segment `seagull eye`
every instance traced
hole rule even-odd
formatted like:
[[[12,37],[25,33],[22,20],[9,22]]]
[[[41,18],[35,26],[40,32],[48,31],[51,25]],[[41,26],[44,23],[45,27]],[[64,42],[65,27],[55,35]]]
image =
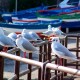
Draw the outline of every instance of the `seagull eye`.
[[[55,41],[55,39],[52,40]]]

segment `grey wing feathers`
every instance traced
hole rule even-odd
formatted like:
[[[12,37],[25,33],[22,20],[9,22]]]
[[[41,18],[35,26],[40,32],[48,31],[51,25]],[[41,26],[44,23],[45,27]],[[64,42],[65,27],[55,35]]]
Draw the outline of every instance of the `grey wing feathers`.
[[[25,50],[33,51],[37,51],[37,49],[28,41],[24,40],[24,42],[22,44],[23,48],[27,49]]]
[[[55,50],[59,51],[60,53],[64,53],[64,56],[73,57],[71,58],[76,58],[76,56],[69,51],[66,47],[59,43],[54,44],[56,45],[55,48]]]
[[[2,36],[4,37],[0,37],[0,41],[5,45],[9,45],[13,47],[14,46],[16,46],[10,38],[5,36],[6,37]]]
[[[32,38],[28,33],[24,33],[23,36],[24,37],[28,39],[29,40],[33,39]]]

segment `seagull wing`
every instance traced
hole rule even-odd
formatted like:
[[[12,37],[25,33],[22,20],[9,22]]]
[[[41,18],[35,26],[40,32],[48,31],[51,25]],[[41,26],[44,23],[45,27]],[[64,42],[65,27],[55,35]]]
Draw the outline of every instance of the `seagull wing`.
[[[33,38],[29,33],[26,33],[22,34],[23,37],[29,40],[34,40],[34,36]]]
[[[62,43],[57,42],[57,44],[56,42],[54,48],[57,53],[58,54],[62,56],[73,58],[77,59],[76,58],[76,56],[69,51],[66,47],[61,44]]]
[[[8,37],[4,35],[3,35],[1,36],[0,37],[0,44],[3,46],[12,47],[16,47],[15,43]]]
[[[42,33],[45,34],[43,35],[49,36],[53,35],[53,31],[47,31]]]
[[[23,43],[22,44],[23,48],[27,51],[31,51],[31,52],[35,51],[39,51],[28,41],[29,40],[23,39]]]

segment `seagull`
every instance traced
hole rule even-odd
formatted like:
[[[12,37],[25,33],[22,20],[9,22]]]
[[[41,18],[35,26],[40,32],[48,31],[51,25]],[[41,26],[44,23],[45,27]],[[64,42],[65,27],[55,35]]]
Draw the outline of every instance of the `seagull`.
[[[23,29],[21,34],[24,38],[29,40],[30,41],[36,41],[36,39],[32,36],[29,34],[29,31],[28,33],[26,29]]]
[[[21,49],[24,53],[24,57],[26,57],[26,52],[30,53],[38,51],[36,48],[36,47],[33,46],[28,39],[26,39],[20,34],[19,33],[16,40],[16,44],[20,50]]]
[[[7,47],[16,47],[16,46],[12,40],[8,37],[5,35],[0,34],[0,45]]]
[[[15,42],[17,38],[17,34],[13,32],[9,34],[8,35],[9,39],[10,38]]]
[[[3,30],[4,29],[0,28],[0,45],[4,47],[3,50],[4,52],[6,48],[11,47],[16,47],[15,43],[11,40],[13,39],[11,39],[5,35]]]
[[[54,34],[51,27],[53,26],[49,25],[48,26],[48,30],[42,33],[42,35],[48,36],[49,37],[53,35],[54,35]]]
[[[38,35],[38,34],[32,31],[30,31],[29,34],[37,40],[35,41],[42,41],[42,40]]]
[[[70,52],[67,48],[60,43],[59,37],[53,37],[52,39],[51,50],[52,48],[52,53],[56,54],[59,58],[69,59],[70,60],[79,61],[75,55]]]
[[[55,36],[58,36],[60,38],[65,38],[67,35],[59,29],[59,27],[56,28],[52,27],[52,30]]]

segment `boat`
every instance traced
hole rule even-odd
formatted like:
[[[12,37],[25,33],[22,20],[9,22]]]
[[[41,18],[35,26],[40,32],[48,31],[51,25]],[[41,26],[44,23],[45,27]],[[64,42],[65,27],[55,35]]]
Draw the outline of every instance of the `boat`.
[[[73,13],[80,12],[80,6],[75,6],[77,7],[72,7],[64,8],[60,8],[47,10],[39,10],[37,13],[37,15],[46,16],[44,17],[49,16],[58,16],[64,14],[69,14]]]
[[[38,20],[36,14],[31,12],[25,12],[27,13],[19,14],[14,14],[12,17],[12,22],[15,23],[25,23],[23,24],[30,22],[38,22]]]
[[[43,20],[43,21],[40,20],[36,22],[30,22],[23,24],[25,23],[8,23],[0,22],[0,27],[1,27],[5,30],[9,32],[14,32],[18,33],[22,31],[22,29],[26,29],[28,31],[34,31],[38,33],[40,33],[48,29],[48,26],[49,24],[54,27],[60,27],[62,22],[62,20],[61,20],[57,19],[59,20],[46,21]]]
[[[74,5],[69,5],[68,2],[70,0],[63,0],[59,5],[60,8],[63,8],[68,7],[66,8],[70,7],[74,7]]]
[[[40,18],[44,19],[42,18],[46,19],[47,18],[50,19],[54,19],[52,20],[57,19],[62,19],[61,29],[62,28],[66,28],[64,29],[69,28],[79,28],[80,26],[80,5],[75,5],[77,6],[73,5],[75,6],[71,5],[68,5],[68,1],[71,1],[69,0],[64,0],[64,2],[63,0],[59,6],[62,8],[53,9],[47,10],[39,10],[38,14],[38,18],[42,19]],[[64,3],[65,3],[65,5],[61,5]],[[80,4],[80,0],[78,3]]]
[[[13,17],[17,15],[19,16],[20,15],[20,16],[23,16],[24,14],[26,14],[25,16],[27,15],[28,16],[29,14],[32,14],[33,15],[34,14],[35,15],[36,12],[39,10],[43,10],[44,9],[46,10],[48,8],[48,6],[39,6],[40,7],[30,8],[31,9],[21,10],[16,12],[15,10],[14,12],[6,12],[2,14],[2,18],[5,20],[5,22],[12,22],[12,17]],[[27,14],[28,14],[28,15]]]
[[[75,21],[75,19],[73,22],[69,19],[68,18],[69,22],[64,20],[61,16],[61,18],[54,18],[56,19],[52,18],[52,20],[50,17],[54,16],[52,17],[58,16],[58,17],[66,14],[69,15],[71,15],[76,12],[80,13],[80,6],[72,6],[74,7],[70,7],[66,8],[67,7],[61,8],[57,8],[53,9],[55,8],[50,9],[44,8],[44,10],[37,9],[36,11],[32,10],[33,11],[23,11],[17,12],[15,15],[14,12],[12,16],[11,14],[11,17],[12,21],[11,22],[7,21],[7,23],[3,23],[3,22],[0,23],[0,27],[3,27],[4,29],[9,31],[9,33],[12,29],[13,32],[21,32],[23,28],[24,30],[24,28],[28,30],[28,31],[32,30],[36,32],[41,32],[46,30],[48,25],[50,24],[54,27],[58,27],[61,26],[63,28],[67,28],[68,26],[68,28],[72,26],[73,29],[73,26],[76,27],[74,26],[80,27],[80,22],[79,21]],[[41,17],[38,15],[39,13],[41,16]],[[55,20],[60,19],[58,21]],[[74,25],[73,24],[73,23],[75,24],[77,25]],[[71,24],[72,24],[71,26],[70,24]],[[10,15],[9,16],[10,18]],[[62,21],[61,19],[62,18]]]
[[[38,7],[25,10],[17,11],[18,12],[15,11],[10,13],[6,13],[2,14],[3,19],[7,22],[11,22],[12,21],[12,17],[17,14],[19,15],[27,14],[31,13],[29,14],[34,13],[31,15],[35,14],[34,15],[38,13],[39,14],[45,16],[51,16],[55,15],[53,16],[57,15],[58,16],[62,14],[67,14],[76,12],[80,12],[80,6],[70,5],[67,3],[71,0],[63,0],[63,1],[59,3],[59,8],[57,7],[58,8],[54,8],[52,4],[52,6],[46,6],[42,5]],[[79,3],[78,0],[77,3]],[[63,6],[63,4],[64,4],[64,5]],[[25,15],[25,16],[26,16],[27,15]]]
[[[72,19],[74,20],[68,20],[62,21],[61,28],[64,29],[68,28],[71,29],[69,28],[75,29],[76,28],[80,28],[80,20],[76,19],[78,20]]]

